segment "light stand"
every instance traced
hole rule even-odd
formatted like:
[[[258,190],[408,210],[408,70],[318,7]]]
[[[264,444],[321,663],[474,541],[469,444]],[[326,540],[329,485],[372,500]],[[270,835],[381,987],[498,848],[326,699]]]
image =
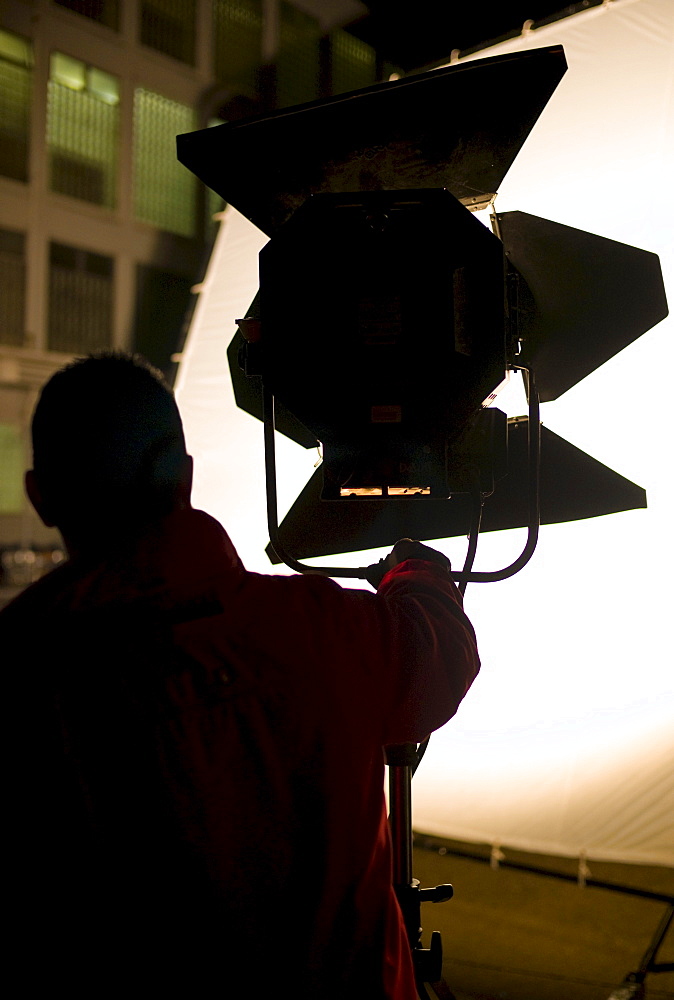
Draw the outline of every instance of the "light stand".
[[[432,932],[429,949],[423,948],[421,942],[422,931],[420,909],[422,902],[444,902],[453,897],[453,887],[447,884],[428,889],[421,889],[418,880],[412,877],[412,844],[411,779],[419,760],[417,744],[411,743],[389,746],[385,748],[385,757],[389,770],[389,818],[393,857],[393,883],[404,920],[413,959],[417,990],[422,1000],[435,996],[440,1000],[454,1000],[454,996],[442,978],[442,946],[440,932]],[[427,990],[427,985],[432,991],[431,995]]]
[[[660,947],[663,942],[674,917],[674,904],[669,904],[644,955],[637,970],[630,973],[626,976],[621,986],[612,992],[608,1000],[646,1000],[646,977],[649,973],[674,972],[674,962],[659,963],[655,960]]]
[[[402,914],[413,960],[417,991],[421,1000],[456,1000],[442,977],[442,944],[440,932],[433,931],[429,948],[422,947],[421,902],[446,902],[453,897],[453,886],[445,884],[423,890],[412,874],[413,835],[412,831],[411,780],[422,756],[416,743],[385,746],[385,759],[389,769],[389,822],[392,846],[392,868],[393,884]],[[463,595],[469,580],[504,579],[519,571],[530,560],[536,546],[539,523],[540,420],[538,396],[533,372],[525,370],[525,379],[529,404],[529,527],[527,541],[521,555],[508,567],[495,573],[471,573],[476,551],[480,525],[482,500],[476,476],[473,517],[468,537],[468,549],[462,573],[453,574]],[[296,560],[286,552],[279,536],[276,483],[274,397],[269,387],[262,383],[267,511],[270,545],[278,558],[291,568],[299,572],[362,579],[369,579],[378,572],[377,564],[360,568],[343,567],[312,568]]]

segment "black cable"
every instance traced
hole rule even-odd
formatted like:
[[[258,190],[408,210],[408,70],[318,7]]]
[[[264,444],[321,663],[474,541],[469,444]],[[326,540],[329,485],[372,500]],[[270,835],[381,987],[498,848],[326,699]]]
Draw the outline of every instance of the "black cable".
[[[483,503],[480,487],[478,473],[477,481],[472,494],[473,503],[471,523],[468,535],[468,547],[461,575],[461,580],[457,586],[463,597],[475,559],[482,517]]]
[[[540,403],[533,370],[522,365],[512,365],[525,373],[525,384],[529,406],[528,429],[528,461],[529,467],[528,490],[528,505],[529,509],[527,541],[521,554],[514,562],[500,571],[484,572],[472,572],[466,575],[465,582],[495,582],[507,579],[517,573],[529,562],[537,545],[540,523],[540,449],[541,443],[540,420]],[[464,582],[463,571],[452,575],[455,581]]]

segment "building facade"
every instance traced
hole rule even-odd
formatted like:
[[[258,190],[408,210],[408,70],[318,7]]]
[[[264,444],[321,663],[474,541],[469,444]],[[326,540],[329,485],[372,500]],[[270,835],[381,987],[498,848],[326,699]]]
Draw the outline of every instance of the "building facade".
[[[191,290],[203,275],[222,202],[175,159],[176,134],[366,86],[386,77],[394,68],[378,64],[376,53],[342,27],[359,12],[356,0],[117,0],[18,0],[0,5],[0,559],[0,604],[62,557],[58,535],[42,526],[23,497],[23,471],[30,463],[29,424],[37,393],[51,373],[75,356],[106,348],[136,349],[173,378],[193,297]]]

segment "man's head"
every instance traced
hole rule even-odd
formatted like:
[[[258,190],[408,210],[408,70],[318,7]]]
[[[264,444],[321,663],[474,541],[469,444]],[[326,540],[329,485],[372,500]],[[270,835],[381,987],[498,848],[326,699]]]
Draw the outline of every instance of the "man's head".
[[[114,352],[78,359],[55,374],[42,389],[32,421],[33,469],[25,476],[28,495],[44,522],[59,527],[69,548],[99,545],[105,540],[133,535],[177,507],[189,505],[191,482],[191,459],[186,454],[182,423],[173,394],[159,373],[140,357]]]

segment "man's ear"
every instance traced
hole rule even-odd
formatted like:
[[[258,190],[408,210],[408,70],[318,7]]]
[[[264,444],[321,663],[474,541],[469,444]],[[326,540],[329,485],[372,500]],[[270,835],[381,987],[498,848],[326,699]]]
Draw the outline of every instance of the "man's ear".
[[[54,527],[56,523],[52,516],[49,504],[45,499],[39,485],[35,472],[31,469],[26,472],[25,477],[25,489],[31,503],[46,527]]]

